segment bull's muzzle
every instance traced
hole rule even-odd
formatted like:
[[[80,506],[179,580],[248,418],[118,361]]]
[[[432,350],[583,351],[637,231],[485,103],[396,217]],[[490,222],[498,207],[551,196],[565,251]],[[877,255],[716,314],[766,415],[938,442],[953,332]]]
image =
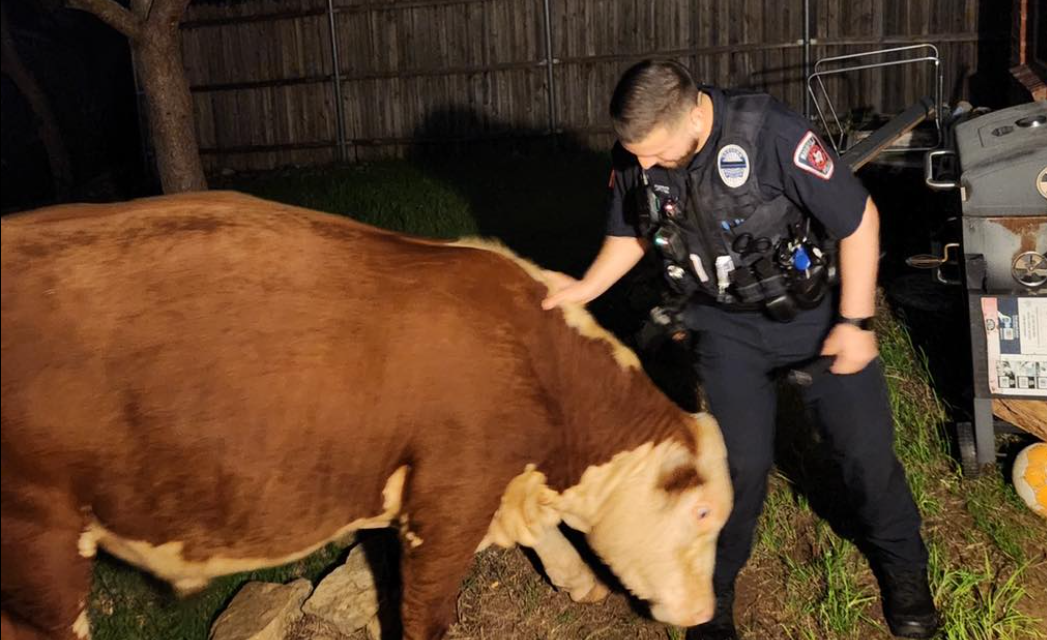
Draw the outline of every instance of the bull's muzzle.
[[[690,627],[705,623],[711,620],[715,611],[715,598],[709,597],[696,602],[669,604],[661,602],[651,604],[651,614],[656,620],[679,627]]]

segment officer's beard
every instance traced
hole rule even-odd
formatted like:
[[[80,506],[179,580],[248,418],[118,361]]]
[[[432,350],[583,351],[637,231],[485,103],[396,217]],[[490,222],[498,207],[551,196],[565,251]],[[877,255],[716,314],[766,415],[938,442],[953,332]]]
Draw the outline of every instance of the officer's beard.
[[[674,169],[684,168],[688,166],[699,150],[701,146],[701,140],[697,132],[693,134],[693,138],[687,152],[676,159],[667,162],[661,163],[665,168]]]

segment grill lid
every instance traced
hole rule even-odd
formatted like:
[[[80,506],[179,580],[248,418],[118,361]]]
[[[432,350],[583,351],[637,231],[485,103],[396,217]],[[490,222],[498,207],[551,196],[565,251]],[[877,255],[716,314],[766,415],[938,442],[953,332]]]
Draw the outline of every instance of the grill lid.
[[[1029,103],[994,112],[960,124],[956,129],[957,149],[962,169],[961,183],[964,215],[979,216],[1030,216],[1047,214],[1047,199],[1040,190],[1045,188],[1038,183],[1045,177],[1042,173],[1047,166],[1047,101]]]

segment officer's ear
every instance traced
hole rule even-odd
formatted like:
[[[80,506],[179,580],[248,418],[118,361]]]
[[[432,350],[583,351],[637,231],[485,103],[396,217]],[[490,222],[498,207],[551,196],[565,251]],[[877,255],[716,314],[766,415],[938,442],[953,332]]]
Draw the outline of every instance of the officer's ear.
[[[688,116],[689,123],[693,131],[700,132],[702,125],[702,115],[701,102],[702,104],[701,93],[699,99],[690,111]]]

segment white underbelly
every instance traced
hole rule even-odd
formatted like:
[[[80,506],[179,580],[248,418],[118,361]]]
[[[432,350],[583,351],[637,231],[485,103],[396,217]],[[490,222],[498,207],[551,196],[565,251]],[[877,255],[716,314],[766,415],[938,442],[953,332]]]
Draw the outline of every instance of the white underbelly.
[[[204,588],[214,577],[267,568],[289,563],[304,558],[330,542],[341,539],[357,530],[388,527],[401,516],[402,498],[408,467],[403,465],[391,475],[382,491],[383,509],[381,514],[352,521],[325,538],[316,541],[298,550],[279,557],[230,557],[216,556],[201,560],[185,559],[183,541],[173,540],[157,545],[145,541],[125,538],[109,530],[93,518],[79,538],[78,546],[81,557],[93,557],[99,548],[168,582],[181,593],[189,593]]]

